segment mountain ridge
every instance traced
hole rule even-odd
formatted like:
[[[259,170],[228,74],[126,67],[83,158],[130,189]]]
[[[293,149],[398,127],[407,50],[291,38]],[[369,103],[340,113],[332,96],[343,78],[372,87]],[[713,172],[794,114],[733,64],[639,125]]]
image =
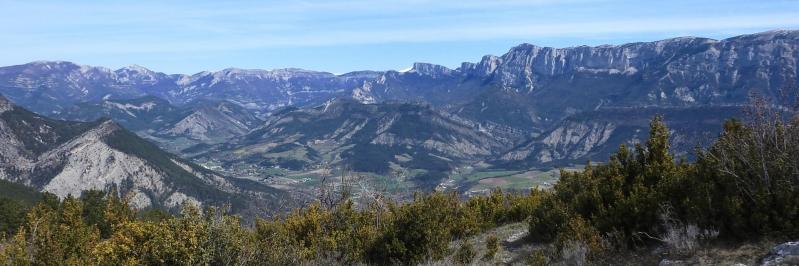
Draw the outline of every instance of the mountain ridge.
[[[0,178],[52,193],[62,198],[68,195],[78,196],[83,191],[92,189],[105,190],[116,188],[120,193],[129,195],[131,204],[136,208],[157,207],[174,210],[186,201],[201,205],[218,205],[231,204],[236,211],[256,211],[257,206],[264,207],[276,202],[263,202],[249,206],[253,199],[275,197],[279,192],[272,188],[226,177],[197,166],[178,157],[164,152],[154,145],[142,139],[107,118],[89,122],[73,122],[49,119],[15,106],[0,95],[0,131],[0,141],[3,151],[0,155]]]
[[[628,117],[637,117],[638,108],[660,108],[666,112],[678,113],[669,107],[713,114],[713,121],[739,114],[723,107],[745,105],[752,95],[761,95],[774,107],[791,109],[799,95],[799,30],[778,30],[732,37],[720,40],[698,37],[679,37],[650,42],[559,48],[522,44],[512,47],[503,55],[486,55],[476,62],[466,62],[455,68],[427,63],[414,63],[410,69],[399,71],[357,71],[339,75],[318,71],[291,69],[262,70],[229,68],[213,72],[201,72],[191,75],[154,73],[137,65],[116,70],[78,66],[65,62],[33,64],[0,68],[0,93],[6,93],[14,101],[39,113],[60,117],[74,112],[71,107],[86,108],[86,102],[119,102],[148,95],[163,99],[175,108],[198,114],[165,135],[168,126],[146,129],[162,146],[188,138],[190,143],[168,149],[174,151],[191,151],[191,156],[244,136],[275,117],[306,112],[336,99],[352,98],[363,104],[389,105],[395,103],[408,103],[432,108],[497,138],[504,144],[482,155],[493,156],[532,141],[540,143],[525,147],[529,149],[553,149],[559,152],[533,160],[539,167],[554,162],[587,160],[593,156],[601,157],[608,148],[628,141],[619,137],[597,142],[566,141],[558,131],[575,133],[574,138],[582,138],[584,129],[619,132],[619,128],[640,128],[640,122],[615,121],[606,129],[575,118],[582,114],[599,113],[614,109]],[[192,104],[204,100],[224,100],[231,103],[236,115],[226,116]],[[689,125],[680,129],[691,131],[678,136],[692,138],[691,126],[704,128],[701,123],[690,124],[689,117],[678,115],[682,120],[673,122]],[[531,159],[522,152],[504,158]],[[133,109],[143,107],[135,104],[124,110],[136,115]],[[122,110],[116,118],[128,119]],[[691,148],[681,146],[678,154]],[[210,134],[211,129],[228,128]],[[241,127],[247,121],[254,126]],[[360,151],[370,153],[373,147]],[[544,135],[553,135],[548,141]]]
[[[698,36],[684,36],[674,37],[650,41],[642,41],[617,44],[580,45],[560,47],[542,46],[531,43],[521,43],[509,48],[508,52],[520,47],[534,47],[559,50],[582,48],[616,48],[634,45],[650,43],[659,43],[679,41],[684,40],[701,39],[716,42],[747,38],[758,39],[772,39],[778,35],[789,36],[792,38],[799,38],[799,30],[785,29],[776,29],[759,32],[738,35],[720,39],[716,39]],[[81,67],[105,69],[112,72],[128,69],[144,71],[162,74],[169,76],[179,75],[180,76],[191,76],[195,75],[222,72],[228,70],[240,70],[264,72],[272,72],[284,70],[289,71],[308,72],[325,73],[337,76],[346,76],[361,72],[403,72],[398,70],[354,70],[346,72],[342,74],[334,74],[321,70],[315,70],[292,67],[288,67],[268,69],[253,68],[249,69],[233,67],[224,68],[217,71],[205,70],[194,73],[169,73],[152,70],[144,66],[133,64],[114,69],[106,67],[80,64],[65,60],[37,60],[26,63],[4,66],[9,67],[21,66],[33,64],[62,64],[66,63]],[[421,64],[439,66],[452,70],[457,70],[464,67],[458,67],[454,68],[429,62],[416,62],[413,64]],[[464,61],[463,63],[471,64],[482,62],[488,57],[499,57],[492,54],[486,54],[477,62]]]

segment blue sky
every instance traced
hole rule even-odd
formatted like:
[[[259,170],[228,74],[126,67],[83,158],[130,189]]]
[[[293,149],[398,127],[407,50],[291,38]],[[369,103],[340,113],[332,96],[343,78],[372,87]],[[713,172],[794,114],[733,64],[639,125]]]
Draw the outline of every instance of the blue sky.
[[[775,29],[799,29],[799,1],[774,0],[638,1],[612,0],[448,0],[366,1],[344,0],[312,1],[101,1],[14,1],[0,0],[0,65],[20,64],[38,60],[67,60],[82,64],[105,66],[113,68],[136,64],[167,73],[189,73],[233,67],[266,69],[296,67],[340,73],[356,70],[404,69],[414,62],[429,62],[457,68],[462,61],[476,61],[486,54],[501,55],[511,47],[524,42],[547,46],[562,47],[582,45],[618,44],[637,41],[649,41],[679,36],[699,36],[720,39],[737,35]]]

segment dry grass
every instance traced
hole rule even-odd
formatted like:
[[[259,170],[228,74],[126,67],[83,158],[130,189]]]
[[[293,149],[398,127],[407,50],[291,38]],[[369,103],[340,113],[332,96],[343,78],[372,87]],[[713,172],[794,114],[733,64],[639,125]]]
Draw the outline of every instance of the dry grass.
[[[481,234],[471,237],[466,240],[453,241],[450,245],[451,250],[457,250],[464,241],[469,241],[473,246],[476,253],[475,260],[469,265],[523,265],[527,256],[535,250],[541,247],[537,245],[531,244],[525,238],[528,228],[528,224],[523,222],[510,224],[498,227]],[[500,241],[500,247],[493,259],[484,259],[485,256],[488,251],[486,243],[491,236],[496,236]],[[456,260],[451,256],[442,261],[428,262],[422,265],[454,265]]]
[[[681,261],[681,265],[756,265],[759,260],[769,252],[771,248],[785,241],[771,240],[765,240],[742,243],[731,243],[716,240],[695,245],[691,247],[693,251],[689,253],[675,252],[674,248],[665,243],[661,246],[632,250],[609,252],[598,257],[593,261],[589,261],[585,265],[658,265],[661,260]],[[551,255],[555,254],[553,246],[549,245],[533,244],[527,237],[528,224],[523,222],[501,226],[468,239],[473,245],[476,252],[475,261],[469,265],[527,265],[531,256],[538,251]],[[493,260],[482,259],[487,251],[486,242],[492,234],[500,239],[500,248]],[[575,261],[580,261],[578,249],[564,256],[554,256],[555,261],[547,263],[553,265],[575,265]],[[443,260],[426,262],[421,265],[458,265],[451,255]],[[452,241],[450,247],[454,252],[461,245],[462,241]]]
[[[600,259],[599,265],[657,265],[661,260],[665,259],[682,262],[676,265],[735,265],[739,264],[748,265],[757,265],[758,260],[767,254],[771,248],[781,242],[770,240],[756,241],[758,242],[737,243],[733,244],[720,242],[712,243],[697,247],[693,253],[689,255],[681,254],[674,254],[670,253],[668,247],[659,247],[609,254]]]

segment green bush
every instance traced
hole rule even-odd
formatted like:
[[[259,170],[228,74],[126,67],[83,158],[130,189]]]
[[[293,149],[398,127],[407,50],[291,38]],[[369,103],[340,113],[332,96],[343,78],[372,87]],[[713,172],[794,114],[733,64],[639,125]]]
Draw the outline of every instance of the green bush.
[[[476,251],[474,249],[473,245],[468,241],[464,241],[460,246],[455,255],[455,261],[463,265],[468,265],[472,263],[476,255]]]
[[[500,247],[499,238],[495,235],[490,235],[486,240],[486,252],[484,256],[485,261],[486,260],[493,260],[496,256],[499,251]]]

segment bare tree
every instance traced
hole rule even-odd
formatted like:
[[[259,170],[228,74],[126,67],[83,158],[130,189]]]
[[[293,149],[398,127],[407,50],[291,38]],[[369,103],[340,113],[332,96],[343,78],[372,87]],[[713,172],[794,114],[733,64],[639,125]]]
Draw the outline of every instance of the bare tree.
[[[725,132],[706,155],[717,163],[720,172],[733,178],[742,192],[751,200],[755,201],[755,195],[762,193],[772,195],[775,189],[794,189],[797,183],[799,175],[799,120],[795,118],[786,121],[786,117],[792,116],[791,112],[782,107],[770,104],[768,100],[757,95],[752,95],[750,103],[745,109],[746,118],[743,123],[728,123],[725,127]]]

